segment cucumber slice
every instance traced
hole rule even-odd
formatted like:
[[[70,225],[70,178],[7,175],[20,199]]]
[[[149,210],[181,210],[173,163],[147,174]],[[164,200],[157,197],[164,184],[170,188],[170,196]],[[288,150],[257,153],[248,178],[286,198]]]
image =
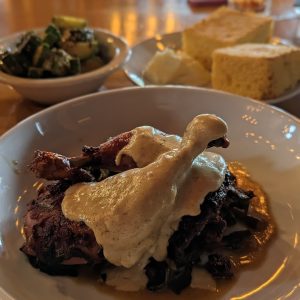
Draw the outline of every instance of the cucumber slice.
[[[35,67],[37,67],[41,66],[48,55],[50,51],[49,45],[44,43],[38,47],[35,52],[33,57],[32,62]]]
[[[71,16],[54,16],[52,19],[52,21],[57,27],[65,29],[78,28],[83,28],[87,26],[87,22],[85,19],[73,17]]]
[[[98,51],[99,47],[98,41],[94,40],[95,41],[87,42],[75,42],[77,43],[71,42],[66,42],[62,44],[62,48],[73,57],[77,57],[81,60],[85,60],[93,55]]]

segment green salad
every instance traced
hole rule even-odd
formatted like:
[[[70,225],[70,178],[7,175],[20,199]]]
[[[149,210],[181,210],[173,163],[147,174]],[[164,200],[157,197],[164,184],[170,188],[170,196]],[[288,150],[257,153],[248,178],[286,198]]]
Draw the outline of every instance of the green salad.
[[[105,45],[97,40],[93,30],[87,26],[87,20],[68,16],[54,16],[51,23],[42,34],[29,31],[23,35],[13,51],[6,49],[0,56],[0,69],[4,72],[16,76],[32,78],[53,78],[74,75],[90,71],[98,68],[109,62],[108,50]]]

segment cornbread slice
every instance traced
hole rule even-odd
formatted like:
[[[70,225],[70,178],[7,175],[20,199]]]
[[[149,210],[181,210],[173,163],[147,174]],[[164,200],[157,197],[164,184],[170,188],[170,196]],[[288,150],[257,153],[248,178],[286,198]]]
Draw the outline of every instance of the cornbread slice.
[[[294,87],[300,79],[300,48],[281,45],[261,44],[245,44],[216,50],[213,54],[212,83],[213,88],[249,97],[260,100],[276,98],[282,95],[285,91]]]
[[[148,80],[153,84],[178,84],[189,85],[206,86],[210,84],[211,78],[211,74],[196,60],[191,57],[185,53],[181,51],[175,51],[172,49],[167,48],[163,51],[158,51],[149,62],[146,67],[143,73],[144,78]]]
[[[183,31],[182,38],[183,51],[198,60],[209,70],[211,70],[212,60],[211,56],[215,49],[226,47],[244,43],[268,43],[272,37],[273,22],[271,18],[256,15],[251,13],[241,12],[226,7],[222,7],[218,9],[207,18],[203,20],[191,27]]]

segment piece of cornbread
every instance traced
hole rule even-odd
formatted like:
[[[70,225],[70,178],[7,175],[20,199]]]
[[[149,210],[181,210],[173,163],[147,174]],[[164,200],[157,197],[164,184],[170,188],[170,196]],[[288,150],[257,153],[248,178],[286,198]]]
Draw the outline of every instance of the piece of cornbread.
[[[183,31],[182,38],[182,43],[183,51],[198,60],[209,70],[211,70],[212,59],[211,56],[215,49],[226,47],[244,43],[268,43],[272,37],[273,22],[271,18],[256,15],[251,13],[241,12],[226,7],[222,7],[218,9],[207,18],[203,20],[191,27]]]
[[[281,45],[261,44],[245,44],[216,50],[213,54],[212,83],[213,88],[249,97],[260,100],[276,98],[280,96],[287,90],[294,87],[300,79],[300,48]]]

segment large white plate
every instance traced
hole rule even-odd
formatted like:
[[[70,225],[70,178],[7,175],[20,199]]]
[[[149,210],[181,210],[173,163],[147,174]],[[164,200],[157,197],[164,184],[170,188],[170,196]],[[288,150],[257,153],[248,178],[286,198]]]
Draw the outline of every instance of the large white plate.
[[[151,85],[152,83],[143,77],[142,73],[148,63],[157,51],[160,51],[166,48],[181,49],[181,33],[179,32],[169,34],[157,35],[155,37],[142,41],[132,48],[132,54],[130,59],[124,67],[125,72],[127,75],[136,85],[141,86]],[[269,104],[275,104],[280,103],[293,98],[300,93],[300,83],[297,87],[287,92],[283,95],[279,97],[272,99],[263,101]],[[277,43],[291,45],[289,41],[277,38],[273,38],[273,43]]]
[[[232,286],[221,295],[215,295],[219,299],[265,299],[300,299],[300,250],[298,233],[300,229],[300,198],[299,193],[300,171],[300,124],[299,120],[279,110],[263,104],[236,96],[196,88],[164,87],[151,87],[117,90],[90,95],[49,108],[20,123],[0,139],[0,299],[37,300],[104,299],[167,299],[164,294],[134,294],[114,293],[109,289],[100,288],[100,284],[90,281],[81,282],[68,277],[52,277],[33,269],[19,250],[23,240],[20,231],[22,219],[27,203],[35,194],[35,179],[26,169],[35,149],[45,149],[66,154],[79,153],[83,144],[97,145],[108,137],[141,125],[147,124],[155,126],[167,132],[182,134],[187,122],[199,113],[214,113],[225,119],[228,124],[231,143],[229,148],[220,150],[227,160],[239,160],[248,168],[254,178],[263,185],[270,198],[271,206],[278,228],[278,235],[267,251],[265,259],[258,267],[242,271]],[[175,299],[186,299],[189,293],[185,292],[179,296],[169,296]]]

